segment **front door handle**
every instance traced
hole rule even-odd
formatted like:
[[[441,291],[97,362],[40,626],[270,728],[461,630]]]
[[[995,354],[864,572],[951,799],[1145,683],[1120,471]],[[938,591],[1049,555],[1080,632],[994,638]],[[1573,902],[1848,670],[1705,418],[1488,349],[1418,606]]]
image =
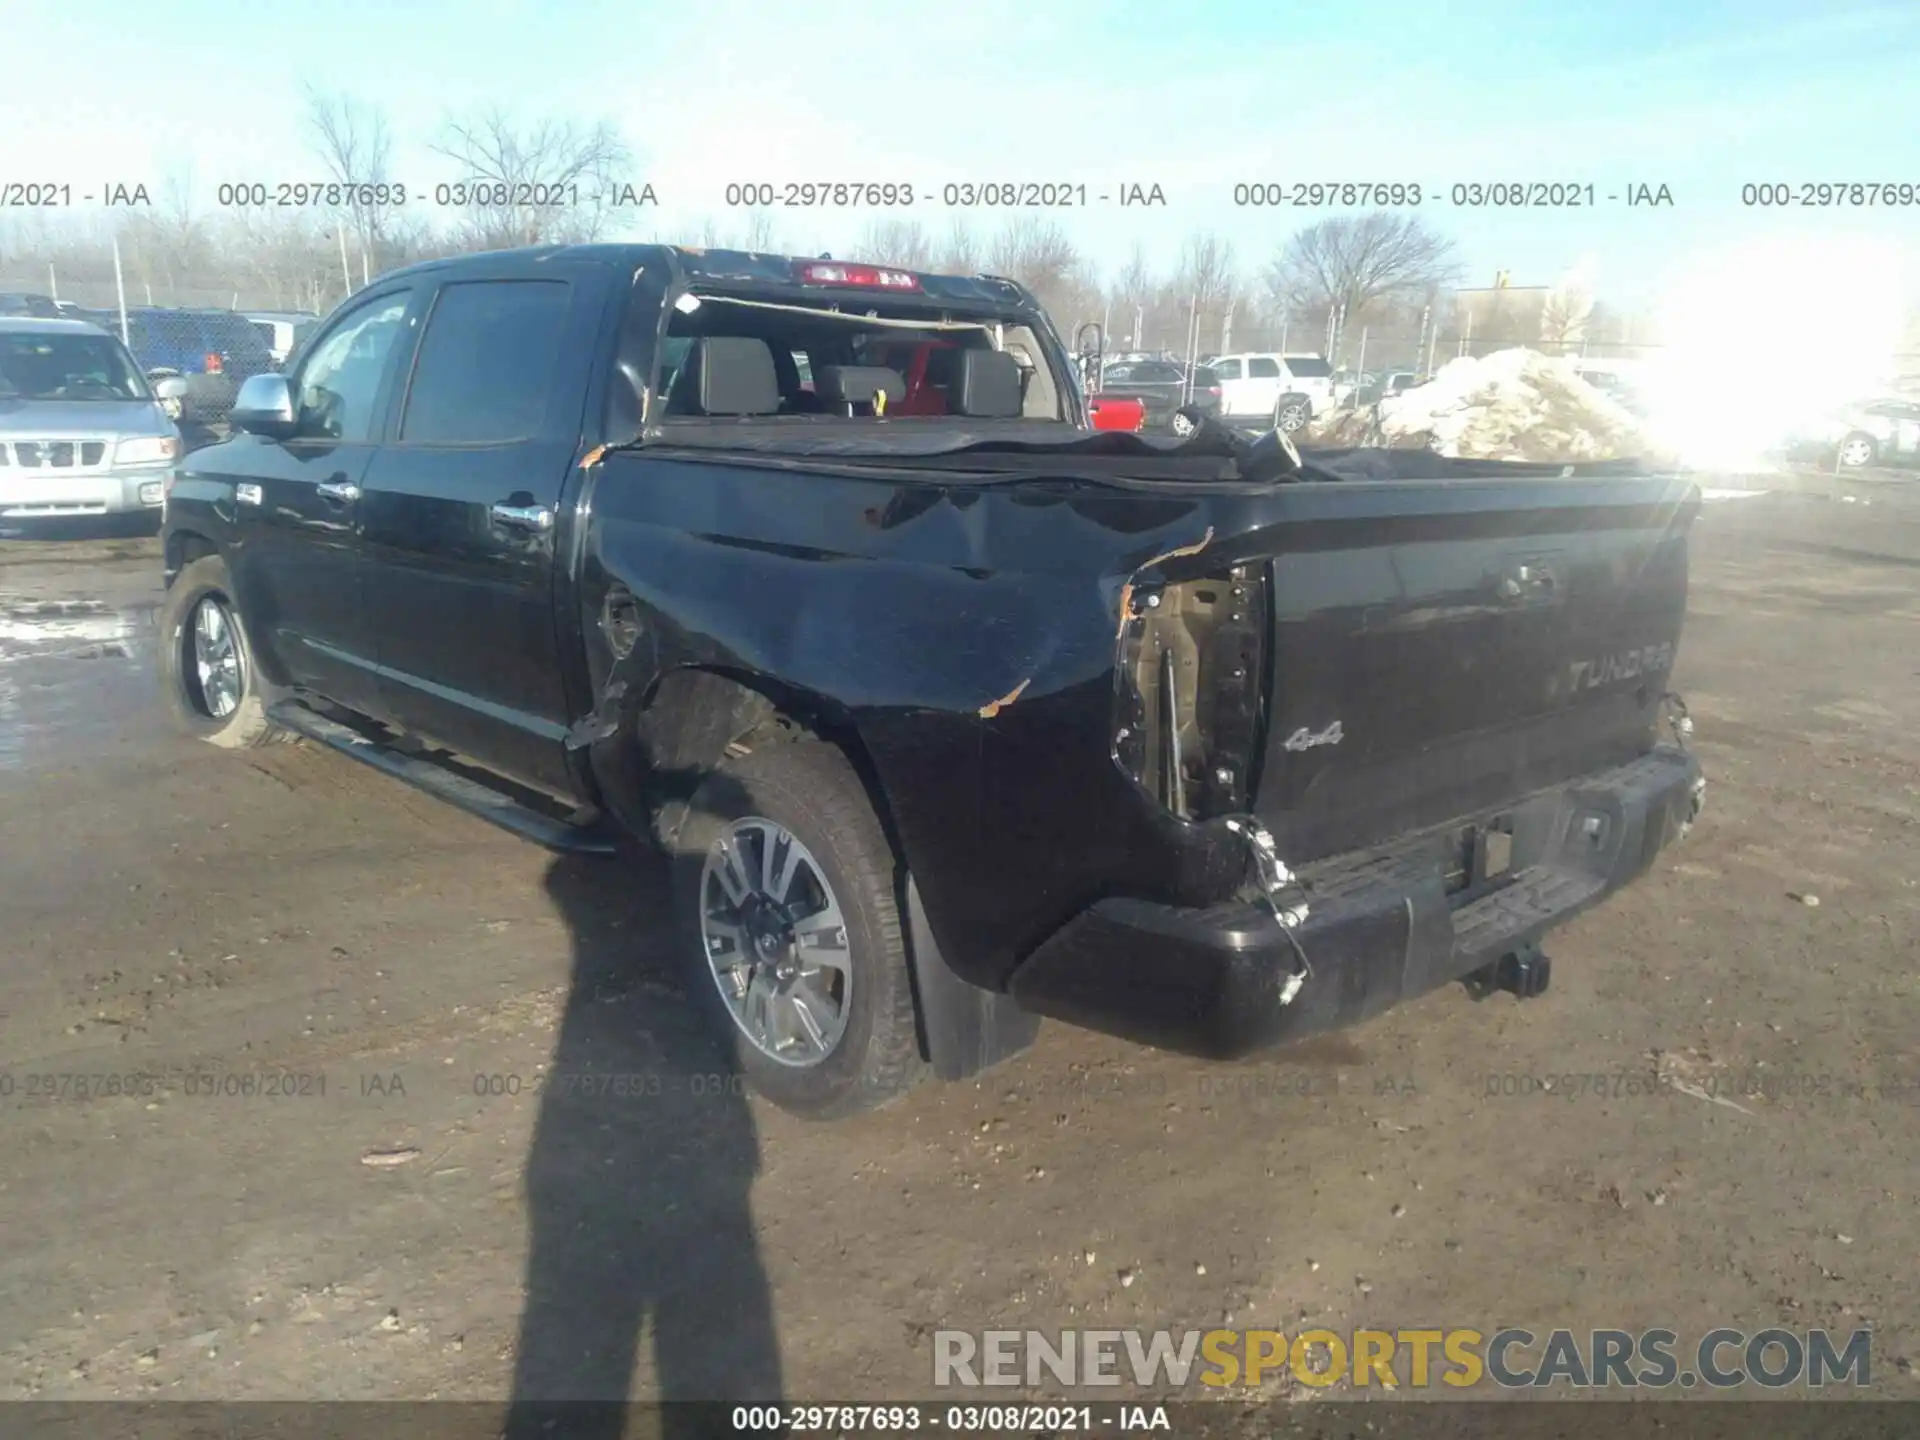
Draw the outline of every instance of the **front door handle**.
[[[503,503],[490,506],[490,514],[495,522],[509,527],[545,533],[552,528],[554,521],[552,509],[540,506],[517,506]]]
[[[350,482],[323,482],[316,486],[317,493],[325,499],[342,503],[350,503],[359,499],[362,493],[358,486]]]

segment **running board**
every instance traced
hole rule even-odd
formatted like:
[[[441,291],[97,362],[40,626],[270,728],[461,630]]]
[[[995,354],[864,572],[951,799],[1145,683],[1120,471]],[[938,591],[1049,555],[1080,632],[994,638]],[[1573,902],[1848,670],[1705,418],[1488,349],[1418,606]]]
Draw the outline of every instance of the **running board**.
[[[602,827],[585,827],[543,814],[481,783],[422,758],[409,755],[324,716],[296,701],[284,701],[268,707],[269,718],[275,723],[441,799],[477,817],[552,850],[572,854],[614,855],[617,847],[610,833]]]

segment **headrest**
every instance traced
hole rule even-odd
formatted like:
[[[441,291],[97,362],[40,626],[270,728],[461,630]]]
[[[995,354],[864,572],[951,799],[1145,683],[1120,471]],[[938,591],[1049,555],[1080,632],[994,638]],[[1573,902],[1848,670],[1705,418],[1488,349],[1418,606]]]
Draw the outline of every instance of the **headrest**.
[[[960,354],[948,392],[948,409],[952,414],[988,418],[1016,418],[1023,414],[1022,378],[1019,365],[1011,354],[987,349],[967,349]]]
[[[829,365],[821,367],[814,374],[815,391],[822,399],[832,403],[873,404],[876,395],[884,393],[889,404],[903,400],[906,392],[905,379],[899,372],[886,367]]]
[[[696,347],[697,393],[700,412],[707,415],[766,415],[778,412],[781,401],[771,348],[759,338],[714,336],[701,339]]]

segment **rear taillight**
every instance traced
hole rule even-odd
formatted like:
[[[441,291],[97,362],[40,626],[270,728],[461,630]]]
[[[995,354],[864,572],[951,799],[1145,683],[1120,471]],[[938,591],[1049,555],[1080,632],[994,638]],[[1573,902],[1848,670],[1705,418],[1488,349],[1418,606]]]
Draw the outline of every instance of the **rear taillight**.
[[[1223,394],[1222,386],[1216,385],[1208,387],[1205,393],[1210,397],[1217,399]]]
[[[1167,811],[1184,820],[1203,820],[1246,811],[1252,802],[1264,715],[1267,590],[1266,566],[1254,561],[1218,574],[1170,583],[1136,577],[1127,590],[1118,646],[1113,756],[1117,764]]]
[[[208,374],[219,374],[223,372],[224,363],[223,358],[219,353],[209,352],[204,357],[204,371]]]

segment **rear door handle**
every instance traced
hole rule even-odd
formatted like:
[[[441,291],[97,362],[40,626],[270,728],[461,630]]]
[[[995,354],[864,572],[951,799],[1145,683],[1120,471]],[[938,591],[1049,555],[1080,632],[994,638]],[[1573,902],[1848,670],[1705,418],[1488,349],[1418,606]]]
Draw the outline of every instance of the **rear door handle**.
[[[490,513],[494,521],[504,526],[545,533],[552,528],[554,521],[552,509],[540,506],[517,506],[503,503],[490,506]]]
[[[1539,559],[1511,566],[1501,580],[1498,589],[1503,598],[1513,601],[1550,595],[1555,591],[1557,583],[1553,571]]]
[[[360,498],[362,492],[358,486],[350,482],[323,482],[316,486],[317,493],[324,498],[341,503],[350,503]]]

